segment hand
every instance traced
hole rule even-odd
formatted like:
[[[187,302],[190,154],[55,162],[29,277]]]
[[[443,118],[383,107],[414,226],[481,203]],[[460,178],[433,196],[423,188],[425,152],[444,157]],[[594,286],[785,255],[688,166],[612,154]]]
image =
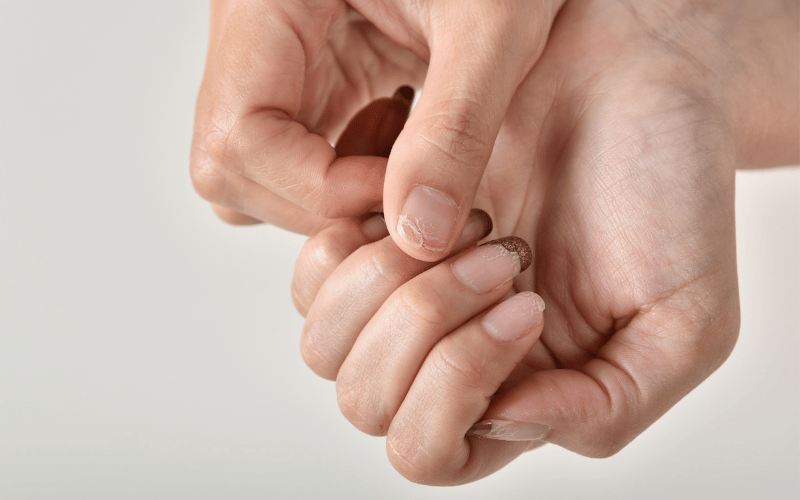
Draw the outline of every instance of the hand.
[[[267,222],[308,234],[318,231],[328,219],[365,213],[383,203],[397,238],[396,222],[413,241],[399,240],[404,250],[424,260],[438,260],[454,247],[453,236],[462,231],[477,187],[511,97],[540,54],[551,23],[562,0],[509,0],[501,7],[479,0],[382,2],[371,0],[306,2],[277,0],[248,1],[213,0],[206,70],[197,103],[191,163],[194,188],[212,203],[219,217],[233,224]],[[402,85],[420,86],[425,79],[425,91],[390,161],[377,156],[384,148],[363,149],[331,147],[358,110]],[[355,129],[371,138],[365,143],[391,146],[406,117],[392,106],[374,111]],[[491,103],[482,98],[491,94]]]
[[[616,453],[724,362],[735,344],[739,322],[734,230],[734,169],[743,165],[760,166],[797,162],[798,102],[795,46],[785,40],[797,40],[797,5],[774,2],[729,3],[721,1],[696,10],[692,3],[567,2],[554,27],[546,50],[513,99],[479,189],[475,204],[493,214],[498,235],[514,234],[534,243],[532,268],[515,279],[515,290],[535,290],[548,305],[540,338],[518,364],[480,417],[475,417],[482,405],[474,401],[469,413],[441,387],[416,381],[425,379],[423,367],[408,366],[404,380],[414,380],[407,393],[386,389],[383,365],[372,365],[369,378],[337,373],[348,381],[344,412],[359,427],[374,433],[388,428],[388,451],[395,468],[414,481],[442,484],[462,483],[490,473],[526,449],[521,444],[457,439],[445,429],[456,421],[457,432],[465,432],[464,418],[516,421],[517,430],[550,428],[544,439],[587,456],[602,457]],[[369,295],[369,286],[357,289],[358,301],[336,284],[345,274],[330,271],[339,265],[346,269],[373,246],[351,253],[362,243],[354,230],[311,240],[298,263],[294,291],[301,310],[311,305],[304,336],[304,349],[312,367],[329,376],[351,365],[349,359],[369,359],[356,351],[361,337],[352,346],[321,334],[316,308],[350,296],[349,307],[359,311],[359,320],[336,328],[366,335],[373,323],[391,325],[393,319]],[[427,294],[408,307],[409,315],[440,318],[456,333],[463,318]],[[462,379],[495,383],[507,373],[506,366],[491,374],[482,364],[452,365],[438,376],[443,380]],[[428,406],[426,425],[409,426],[402,412],[405,404]],[[398,293],[418,285],[415,270],[392,281]],[[369,266],[394,269],[397,255],[377,252]],[[444,276],[425,278],[423,289],[443,290]],[[451,417],[453,408],[463,410],[459,420],[433,419],[439,410]],[[773,37],[753,44],[752,33]],[[430,354],[450,347],[440,340]],[[434,340],[450,338],[439,331]]]
[[[459,464],[458,482],[476,479],[495,470],[531,445],[525,442],[499,448],[489,441],[474,444],[463,437],[487,409],[492,396],[533,346],[541,333],[543,300],[529,291],[517,294],[495,306],[512,288],[512,279],[531,264],[531,249],[519,238],[502,238],[475,248],[474,244],[492,230],[485,212],[473,211],[456,249],[464,251],[452,259],[436,265],[407,257],[388,236],[388,231],[378,215],[366,221],[342,220],[308,240],[298,261],[295,278],[295,303],[308,316],[302,342],[303,358],[321,377],[335,378],[340,407],[347,418],[365,433],[388,436],[389,456],[400,457],[424,435],[424,454],[431,469],[420,469],[410,476],[418,482],[442,483],[452,479],[441,477],[438,463]],[[526,439],[544,436],[546,428],[527,429]]]
[[[269,222],[297,232],[314,233],[328,221],[324,218],[363,212],[380,202],[386,158],[342,156],[355,154],[376,155],[392,143],[408,114],[409,94],[399,93],[392,102],[385,98],[360,115],[351,131],[360,129],[371,149],[346,144],[337,151],[330,145],[342,132],[356,111],[405,83],[416,84],[426,65],[410,52],[393,43],[347,5],[339,1],[323,2],[316,8],[303,2],[214,0],[211,7],[211,27],[206,69],[197,103],[191,160],[192,177],[196,190],[210,202],[221,219],[234,224]]]

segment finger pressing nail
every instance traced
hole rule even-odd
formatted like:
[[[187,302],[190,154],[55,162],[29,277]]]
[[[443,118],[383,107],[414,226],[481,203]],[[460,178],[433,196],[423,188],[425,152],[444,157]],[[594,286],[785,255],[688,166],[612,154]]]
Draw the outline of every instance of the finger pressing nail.
[[[477,293],[481,294],[493,290],[512,279],[530,266],[532,259],[532,253],[526,242],[520,238],[511,236],[488,242],[458,258],[452,262],[451,267],[459,281]]]

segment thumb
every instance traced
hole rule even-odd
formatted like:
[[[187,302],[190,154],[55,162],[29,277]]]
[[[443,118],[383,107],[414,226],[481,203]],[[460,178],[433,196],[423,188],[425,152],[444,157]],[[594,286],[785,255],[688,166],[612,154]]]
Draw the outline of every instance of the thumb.
[[[437,261],[449,253],[462,231],[512,97],[542,50],[552,18],[546,15],[552,9],[530,8],[530,4],[551,4],[544,0],[540,2],[508,2],[520,8],[499,9],[487,2],[445,2],[431,24],[429,36],[430,62],[420,99],[389,157],[384,187],[384,211],[392,238],[409,256],[426,261]]]

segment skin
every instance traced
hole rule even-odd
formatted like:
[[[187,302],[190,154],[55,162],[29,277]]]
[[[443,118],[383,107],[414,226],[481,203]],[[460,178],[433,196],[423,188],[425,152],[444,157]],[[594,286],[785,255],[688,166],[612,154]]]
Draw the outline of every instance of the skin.
[[[465,439],[467,429],[487,417],[550,426],[545,440],[586,456],[607,457],[619,451],[722,364],[735,345],[739,325],[734,216],[734,175],[737,168],[793,164],[799,162],[798,5],[794,2],[583,2],[567,2],[559,13],[540,59],[522,80],[508,106],[474,200],[495,219],[493,237],[514,234],[531,243],[534,265],[512,282],[485,294],[476,294],[454,282],[449,261],[421,266],[394,240],[363,232],[360,218],[331,223],[309,241],[299,258],[293,292],[298,309],[308,316],[303,339],[304,356],[313,370],[335,380],[344,416],[365,432],[387,435],[387,454],[398,471],[410,480],[427,484],[461,484],[486,476],[538,444]],[[536,291],[547,304],[543,322],[515,342],[495,342],[479,327],[481,316],[509,292]],[[359,321],[337,318],[338,335],[325,336],[318,327],[344,303],[363,307]],[[377,289],[375,274],[393,276],[394,290]]]
[[[263,221],[313,235],[299,259],[293,292],[299,310],[309,316],[303,339],[303,354],[313,370],[336,381],[343,413],[362,431],[387,435],[387,451],[394,466],[410,480],[430,484],[460,484],[488,475],[536,444],[464,439],[472,424],[488,417],[550,426],[546,440],[587,456],[604,457],[617,452],[719,366],[732,350],[739,327],[734,231],[734,169],[798,163],[798,5],[789,1],[503,1],[502,7],[482,1],[322,1],[214,0],[207,65],[198,101],[191,162],[193,183],[222,219],[238,225]],[[499,289],[476,295],[453,280],[450,263],[434,264],[452,251],[473,206],[485,209],[495,220],[494,236],[518,235],[532,244],[533,267]],[[396,223],[410,188],[420,184],[438,189],[456,202],[459,214],[448,245],[440,252],[411,247],[397,234]],[[494,342],[480,325],[481,315],[508,291],[536,291],[548,305],[543,320],[514,342]],[[387,160],[380,156],[392,131],[406,116],[384,100],[400,85],[422,86],[426,89]],[[341,303],[361,305],[359,322],[336,319],[337,336],[313,334]],[[331,222],[328,218],[361,215],[383,204],[391,240],[358,218]],[[330,145],[349,124],[364,143]],[[373,273],[393,280],[357,280]]]

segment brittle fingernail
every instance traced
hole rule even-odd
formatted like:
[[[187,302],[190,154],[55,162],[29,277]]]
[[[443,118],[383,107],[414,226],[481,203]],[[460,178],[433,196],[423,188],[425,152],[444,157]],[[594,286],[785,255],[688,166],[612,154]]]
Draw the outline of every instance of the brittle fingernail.
[[[460,208],[452,198],[438,190],[426,186],[416,185],[409,194],[397,223],[396,231],[401,238],[412,247],[425,249],[437,252],[442,252],[447,248]]]
[[[486,293],[509,281],[530,266],[532,259],[532,253],[526,242],[520,238],[511,236],[488,242],[469,252],[453,261],[451,266],[455,275],[462,283],[478,293]]]

